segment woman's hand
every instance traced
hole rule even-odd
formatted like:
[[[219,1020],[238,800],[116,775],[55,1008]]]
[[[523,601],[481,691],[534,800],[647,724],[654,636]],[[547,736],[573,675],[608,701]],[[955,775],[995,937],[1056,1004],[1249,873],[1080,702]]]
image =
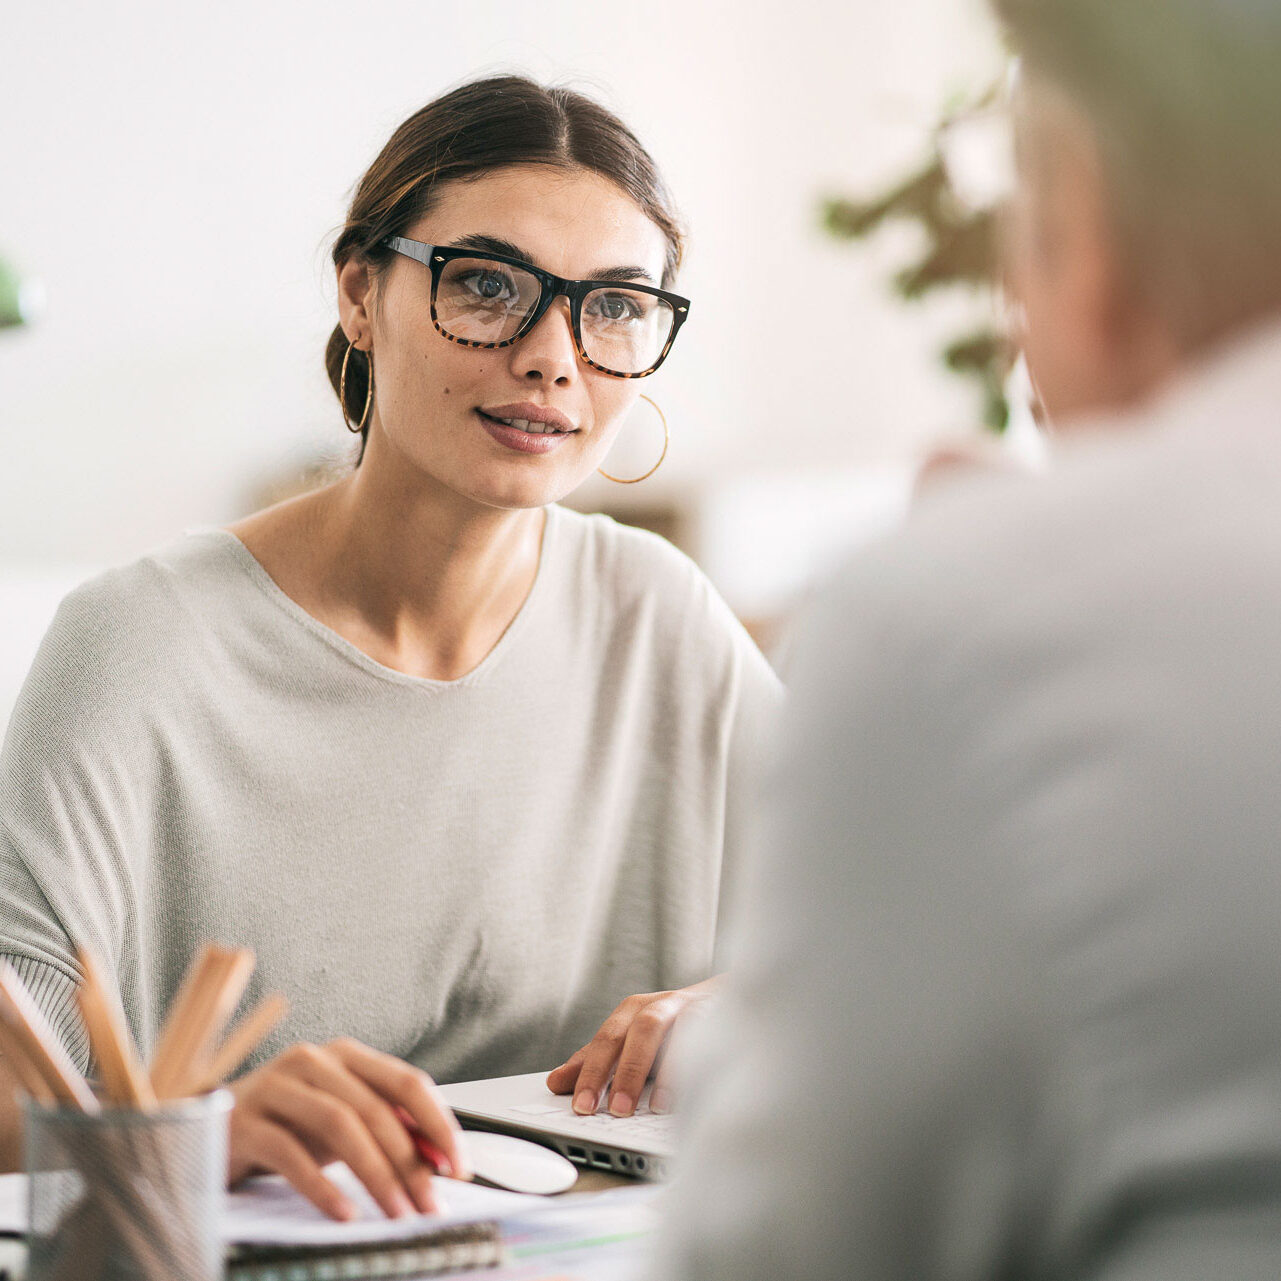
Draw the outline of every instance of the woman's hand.
[[[335,1219],[352,1219],[357,1207],[321,1172],[323,1164],[344,1160],[389,1217],[435,1211],[430,1167],[422,1162],[397,1108],[405,1109],[423,1135],[447,1157],[454,1177],[470,1178],[456,1123],[428,1075],[401,1060],[349,1039],[339,1039],[322,1046],[299,1043],[229,1086],[235,1100],[229,1130],[229,1186],[254,1173],[279,1173],[324,1213]]]
[[[547,1086],[554,1094],[574,1094],[573,1110],[582,1116],[596,1113],[612,1072],[613,1080],[607,1108],[615,1116],[632,1116],[642,1090],[674,1025],[683,1015],[706,1000],[719,982],[718,976],[683,989],[634,995],[621,1002],[603,1023],[593,1039],[547,1076]],[[670,1087],[664,1062],[659,1065],[650,1099],[650,1111],[663,1112],[670,1109]]]

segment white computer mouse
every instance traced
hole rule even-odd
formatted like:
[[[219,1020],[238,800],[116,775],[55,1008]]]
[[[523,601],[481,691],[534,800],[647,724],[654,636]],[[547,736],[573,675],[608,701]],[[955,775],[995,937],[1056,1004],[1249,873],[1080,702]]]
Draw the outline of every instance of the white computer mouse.
[[[516,1192],[549,1195],[564,1191],[574,1184],[578,1176],[578,1169],[569,1160],[543,1145],[509,1135],[470,1130],[464,1133],[464,1139],[474,1175],[488,1183]]]

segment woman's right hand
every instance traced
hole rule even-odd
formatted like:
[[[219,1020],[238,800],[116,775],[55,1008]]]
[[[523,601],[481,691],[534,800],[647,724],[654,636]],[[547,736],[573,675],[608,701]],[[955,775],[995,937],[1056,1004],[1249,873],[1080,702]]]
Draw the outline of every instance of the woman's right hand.
[[[447,1157],[453,1177],[470,1178],[455,1119],[427,1074],[397,1058],[346,1038],[320,1046],[300,1042],[228,1086],[235,1099],[229,1129],[229,1186],[253,1174],[279,1173],[324,1213],[335,1219],[351,1219],[357,1208],[321,1170],[326,1163],[344,1160],[389,1217],[435,1212],[431,1168],[423,1162],[396,1108],[404,1108],[425,1137]]]

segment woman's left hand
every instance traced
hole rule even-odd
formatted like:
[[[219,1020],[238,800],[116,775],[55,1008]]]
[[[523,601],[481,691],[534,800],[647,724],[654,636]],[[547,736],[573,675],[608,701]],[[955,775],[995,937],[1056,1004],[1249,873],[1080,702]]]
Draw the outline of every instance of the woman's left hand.
[[[574,1094],[573,1110],[582,1116],[596,1113],[612,1073],[607,1111],[616,1116],[632,1116],[642,1090],[673,1027],[682,1016],[711,996],[720,980],[718,976],[683,989],[633,995],[621,1002],[603,1023],[594,1038],[548,1075],[546,1084],[554,1094]],[[659,1112],[670,1110],[670,1088],[664,1063],[659,1066],[650,1099],[650,1111]]]

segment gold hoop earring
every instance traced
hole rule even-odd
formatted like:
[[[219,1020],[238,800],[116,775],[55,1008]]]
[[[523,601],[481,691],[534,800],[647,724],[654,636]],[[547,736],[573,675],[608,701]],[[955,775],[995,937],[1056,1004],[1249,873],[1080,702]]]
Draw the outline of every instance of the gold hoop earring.
[[[622,484],[631,484],[638,483],[649,477],[660,467],[666,456],[670,440],[670,433],[667,420],[661,408],[649,397],[642,393],[640,399],[645,400],[658,414],[664,430],[664,439],[662,451],[656,463],[647,471],[641,475],[633,478],[620,478],[609,474],[602,468],[598,468],[598,472],[608,480]]]
[[[360,422],[353,426],[348,413],[345,392],[349,359],[355,343],[350,341],[341,365],[339,390],[340,404],[345,426],[353,434],[360,434],[365,428],[372,404],[374,389],[374,376],[371,350],[367,353],[368,373],[367,394]]]

